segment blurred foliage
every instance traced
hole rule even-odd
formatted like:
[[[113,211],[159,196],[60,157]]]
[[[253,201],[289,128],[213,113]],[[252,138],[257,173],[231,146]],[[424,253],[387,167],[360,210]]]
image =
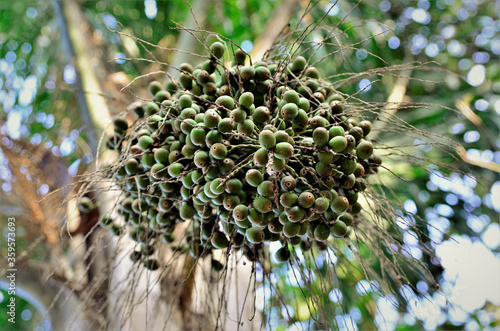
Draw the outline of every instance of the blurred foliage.
[[[403,120],[424,130],[445,135],[462,144],[471,159],[500,163],[499,141],[500,87],[499,2],[475,0],[441,0],[363,1],[341,0],[337,2],[319,1],[301,27],[325,15],[322,26],[337,26],[343,33],[338,38],[345,45],[357,43],[354,47],[341,48],[329,44],[314,54],[314,61],[328,56],[327,49],[338,52],[317,64],[321,72],[335,80],[347,78],[345,74],[401,64],[412,60],[430,64],[413,72],[405,97],[419,107],[402,107],[397,114]],[[76,73],[66,57],[51,1],[16,1],[0,4],[0,128],[3,146],[8,146],[12,139],[21,139],[51,149],[54,155],[65,159],[73,176],[80,163],[88,164],[93,158],[81,145],[85,129],[73,91]],[[420,155],[459,165],[463,171],[476,174],[476,179],[454,172],[441,172],[425,164],[405,166],[395,163],[387,166],[409,183],[398,182],[390,187],[406,208],[400,210],[402,219],[413,223],[427,235],[415,246],[407,236],[409,250],[419,255],[439,281],[446,295],[451,298],[456,275],[444,273],[439,264],[421,253],[423,246],[436,247],[452,238],[461,242],[481,242],[498,259],[498,202],[493,200],[500,187],[498,173],[453,159],[428,142],[414,141],[405,137],[407,143],[416,145]],[[442,311],[440,316],[417,316],[424,320],[420,326],[411,314],[396,312],[389,301],[375,293],[377,285],[355,280],[350,275],[360,266],[353,266],[352,270],[338,270],[337,278],[345,281],[329,285],[327,292],[322,284],[312,283],[316,290],[324,293],[323,301],[331,303],[333,318],[340,329],[372,329],[376,326],[383,329],[413,330],[418,329],[492,329],[497,325],[498,309],[492,303],[467,311],[459,306],[449,309],[435,290],[426,288],[415,279],[418,290],[432,299],[427,306],[421,297],[416,300],[429,309]],[[147,50],[109,30],[122,30],[120,24],[139,38],[164,47],[175,47],[180,35],[175,23],[184,24],[191,14],[184,0],[154,1],[106,1],[81,1],[81,7],[90,25],[103,40],[105,59],[133,57],[150,58]],[[250,51],[254,40],[261,34],[268,15],[281,1],[226,0],[209,7],[203,28],[227,36]],[[282,266],[279,274],[263,281],[260,293],[267,292],[264,306],[272,329],[285,329],[289,326],[320,328],[310,317],[307,298],[287,266]],[[360,93],[358,97],[370,102],[385,102],[398,77],[367,75],[347,81],[339,89],[345,94]],[[151,66],[149,62],[116,60],[111,64],[114,71],[122,71],[131,77],[148,72]],[[2,194],[10,196],[13,178],[7,167],[7,160],[0,153]],[[470,121],[464,113],[455,109],[461,100],[480,121],[482,128]],[[309,36],[310,45],[323,40],[330,32],[326,29],[318,29]],[[282,289],[283,299],[270,300],[269,285]],[[402,138],[389,130],[382,137],[387,145]],[[147,46],[168,61],[173,54]],[[316,48],[310,47],[303,55],[312,55]],[[385,311],[385,320],[377,310]],[[318,266],[325,261],[314,261]],[[370,254],[361,250],[361,256]]]

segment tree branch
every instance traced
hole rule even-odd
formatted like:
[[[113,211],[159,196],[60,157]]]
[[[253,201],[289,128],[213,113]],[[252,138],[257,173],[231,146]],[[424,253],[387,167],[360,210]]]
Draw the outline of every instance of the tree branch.
[[[252,61],[256,62],[261,60],[265,53],[271,48],[275,41],[281,33],[283,29],[287,27],[300,4],[301,0],[283,0],[280,5],[276,6],[270,16],[260,35],[256,39],[251,54]]]

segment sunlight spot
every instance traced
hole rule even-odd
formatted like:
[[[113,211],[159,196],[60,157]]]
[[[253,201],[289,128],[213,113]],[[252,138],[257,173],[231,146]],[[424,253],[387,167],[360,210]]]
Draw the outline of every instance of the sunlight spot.
[[[26,15],[30,18],[32,19],[36,17],[37,15],[37,10],[34,8],[28,8],[26,12]]]
[[[388,44],[391,49],[397,49],[400,45],[400,41],[398,37],[394,36],[389,39]]]
[[[360,90],[364,90],[360,93],[364,93],[370,90],[371,88],[371,83],[369,79],[363,79],[359,82],[358,87],[358,91]]]
[[[69,84],[73,84],[75,82],[76,78],[76,72],[73,66],[69,64],[65,66],[64,73],[64,81]]]
[[[145,13],[148,18],[151,19],[155,18],[157,14],[158,10],[157,8],[157,4],[155,0],[146,0],[144,1],[145,9]]]
[[[241,47],[246,53],[250,53],[252,51],[253,47],[253,43],[249,40],[246,40],[241,43]]]
[[[325,5],[324,9],[326,14],[327,12],[329,16],[335,16],[339,13],[340,9],[338,5],[339,4],[332,3],[328,3],[330,4]]]
[[[431,18],[430,14],[425,10],[420,8],[413,10],[411,16],[414,21],[423,24],[427,24],[430,22]]]
[[[117,21],[113,15],[109,14],[105,14],[103,18],[103,21],[106,26],[111,29],[113,29],[116,27],[117,23]]]
[[[469,72],[467,76],[467,80],[469,84],[476,87],[481,85],[484,81],[486,77],[486,70],[484,66],[482,65],[475,65]]]

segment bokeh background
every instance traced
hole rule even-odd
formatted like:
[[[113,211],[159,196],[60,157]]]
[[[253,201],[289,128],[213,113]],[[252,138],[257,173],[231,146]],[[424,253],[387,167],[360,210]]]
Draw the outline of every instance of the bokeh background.
[[[405,206],[399,212],[401,228],[422,218],[426,220],[419,228],[429,236],[419,241],[410,233],[404,236],[406,253],[425,262],[439,283],[442,290],[429,289],[425,283],[416,281],[418,290],[427,296],[418,296],[404,286],[399,291],[409,299],[408,313],[395,308],[390,297],[382,297],[371,290],[379,285],[364,280],[352,287],[340,285],[325,295],[340,306],[335,317],[340,329],[353,330],[379,329],[388,330],[451,329],[496,330],[500,314],[500,179],[500,128],[500,1],[474,0],[446,0],[358,1],[340,0],[336,2],[317,1],[313,14],[305,16],[301,24],[307,24],[326,14],[323,24],[338,25],[352,43],[359,42],[350,50],[348,62],[338,55],[318,64],[325,76],[356,72],[414,61],[429,62],[428,69],[413,70],[406,85],[405,101],[443,105],[436,108],[403,108],[397,112],[405,121],[422,129],[449,137],[463,145],[456,159],[447,159],[465,173],[407,164],[388,165],[395,173],[411,180],[406,183],[396,182],[392,188]],[[51,266],[53,254],[64,254],[54,230],[65,216],[56,209],[70,191],[62,189],[55,195],[49,193],[75,181],[74,177],[91,167],[97,146],[93,131],[100,131],[86,114],[85,94],[100,95],[111,115],[121,112],[137,96],[121,89],[139,75],[163,69],[158,63],[131,59],[148,59],[151,51],[160,62],[176,63],[180,55],[169,48],[180,48],[202,53],[202,48],[183,36],[176,23],[194,27],[196,22],[205,29],[227,36],[251,54],[265,43],[266,30],[276,29],[283,15],[295,25],[308,2],[281,0],[190,0],[196,21],[184,0],[106,1],[21,1],[0,1],[0,208],[3,244],[7,217],[19,219],[17,231],[18,252],[28,251],[30,263]],[[281,306],[270,300],[272,290],[264,284],[257,289],[257,307],[269,317],[268,329],[306,329],[311,317],[307,310]],[[344,88],[346,94],[361,91],[359,97],[368,101],[386,102],[396,82],[396,77],[385,77],[379,81],[377,75],[363,75]],[[39,324],[45,308],[31,297],[29,291],[19,292],[17,329],[51,330],[54,326],[47,320]],[[276,282],[293,298],[300,283],[284,265],[278,271]],[[437,147],[417,140],[412,141],[420,155],[431,158],[439,153]],[[4,309],[9,296],[3,287],[0,293],[0,329],[10,329]],[[163,48],[143,48],[131,39],[111,30],[126,31]],[[426,258],[422,253],[424,245],[435,249],[438,260]],[[70,33],[68,18],[77,22],[81,33],[78,37]],[[88,71],[79,71],[75,61],[84,58]],[[386,134],[389,145],[399,137]],[[44,199],[41,205],[34,201]],[[86,77],[91,71],[93,79]]]

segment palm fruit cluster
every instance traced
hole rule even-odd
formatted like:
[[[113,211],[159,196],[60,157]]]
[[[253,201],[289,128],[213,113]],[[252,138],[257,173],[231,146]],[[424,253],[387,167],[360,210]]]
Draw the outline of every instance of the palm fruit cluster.
[[[118,151],[119,157],[113,175],[124,194],[119,207],[125,223],[105,222],[116,233],[128,232],[131,238],[141,243],[141,249],[132,253],[131,258],[135,261],[141,260],[150,269],[158,268],[159,262],[151,257],[161,239],[175,249],[187,250],[195,257],[210,256],[213,249],[233,248],[241,250],[252,259],[265,242],[280,241],[284,246],[276,252],[275,259],[283,263],[290,258],[289,245],[299,245],[302,250],[310,249],[312,243],[323,250],[329,237],[340,238],[347,236],[361,209],[357,196],[367,187],[366,177],[375,172],[382,162],[380,156],[373,153],[373,145],[367,137],[373,124],[366,120],[356,120],[349,114],[343,97],[334,91],[332,84],[321,80],[318,70],[300,56],[287,63],[280,61],[268,61],[247,65],[248,55],[240,49],[235,50],[231,67],[226,67],[222,60],[226,49],[220,41],[211,44],[208,60],[195,67],[186,63],[181,65],[179,80],[163,85],[156,81],[149,83],[149,91],[155,100],[145,103],[135,103],[130,107],[138,118],[130,125],[124,117],[114,120],[115,133],[107,138],[107,147]],[[187,221],[187,232],[184,238],[175,238],[173,233],[177,225]]]

